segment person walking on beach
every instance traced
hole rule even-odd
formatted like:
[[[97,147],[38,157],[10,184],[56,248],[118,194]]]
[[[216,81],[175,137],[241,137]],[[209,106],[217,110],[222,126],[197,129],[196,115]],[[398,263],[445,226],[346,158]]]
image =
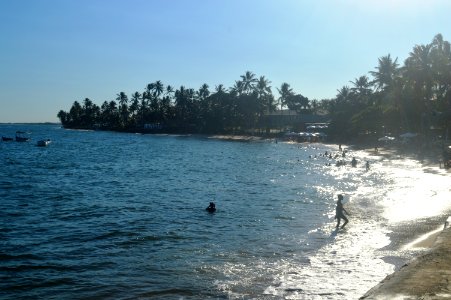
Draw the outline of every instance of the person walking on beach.
[[[342,219],[345,221],[341,228],[344,228],[348,221],[347,217],[343,214],[345,213],[349,215],[349,214],[344,208],[342,203],[343,197],[343,195],[339,194],[336,208],[336,213],[335,218],[337,219],[337,223],[336,228],[338,229],[340,225],[341,219]]]

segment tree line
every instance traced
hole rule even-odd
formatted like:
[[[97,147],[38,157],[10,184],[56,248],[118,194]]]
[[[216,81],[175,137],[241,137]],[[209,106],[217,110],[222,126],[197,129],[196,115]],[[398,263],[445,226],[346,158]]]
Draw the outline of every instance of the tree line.
[[[158,124],[161,126],[151,126],[167,132],[204,133],[219,133],[242,132],[250,129],[263,128],[262,116],[276,110],[278,105],[299,111],[306,111],[310,109],[310,102],[308,98],[293,92],[289,84],[284,83],[279,90],[280,96],[277,100],[272,92],[271,83],[265,76],[258,77],[253,73],[248,71],[235,82],[233,87],[227,89],[221,84],[217,85],[212,92],[207,84],[203,84],[198,90],[182,86],[176,90],[170,85],[164,85],[160,80],[147,84],[143,93],[137,92],[133,93],[130,98],[123,92],[117,94],[115,100],[106,101],[99,107],[88,98],[84,99],[82,103],[75,101],[68,113],[62,110],[57,115],[64,127],[71,128],[96,128],[112,130],[135,131],[144,128],[145,124],[152,125]]]
[[[451,58],[450,43],[443,40],[442,34],[437,34],[429,44],[415,45],[401,66],[397,58],[393,59],[389,54],[378,59],[378,64],[374,71],[369,71],[370,79],[367,75],[363,75],[350,82],[352,86],[345,86],[338,90],[336,98],[327,101],[327,109],[330,114],[332,135],[343,138],[351,136],[359,136],[373,133],[398,135],[403,132],[412,132],[431,137],[448,135],[448,130],[451,119]]]
[[[311,100],[299,93],[295,93],[289,83],[284,83],[277,89],[278,97],[273,94],[271,83],[265,76],[258,77],[248,70],[229,89],[219,84],[212,91],[206,83],[196,90],[182,86],[176,90],[170,85],[164,85],[160,80],[147,84],[143,92],[135,92],[129,97],[123,92],[118,93],[114,100],[106,101],[99,107],[88,98],[84,99],[81,104],[76,100],[68,112],[61,110],[57,115],[64,127],[71,128],[94,128],[125,131],[138,131],[144,128],[145,124],[158,125],[153,127],[165,132],[192,133],[234,133],[252,130],[268,131],[270,126],[265,117],[272,112],[286,108],[304,113],[328,115],[331,121],[328,134],[333,138],[345,141],[363,135],[409,132],[421,133],[425,135],[436,134],[446,135],[451,119],[451,58],[450,43],[443,40],[442,34],[437,34],[428,45],[415,45],[402,65],[389,54],[378,59],[378,64],[374,70],[351,81],[351,86],[345,86],[338,90],[334,99]]]

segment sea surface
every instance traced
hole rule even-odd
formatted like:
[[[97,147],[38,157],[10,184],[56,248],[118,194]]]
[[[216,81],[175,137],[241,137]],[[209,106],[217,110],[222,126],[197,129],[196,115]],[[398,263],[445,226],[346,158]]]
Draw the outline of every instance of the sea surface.
[[[350,150],[343,159],[337,145],[287,143],[273,140],[258,142],[231,142],[199,136],[147,135],[94,131],[65,130],[58,125],[2,124],[0,135],[13,137],[16,130],[27,131],[32,139],[28,142],[0,142],[0,299],[357,299],[396,268],[395,257],[411,257],[415,251],[393,246],[393,232],[416,230],[415,224],[431,218],[441,219],[449,209],[449,175],[437,167],[424,167],[416,160],[399,156],[389,157],[371,152]],[[350,221],[346,229],[335,231],[335,203],[339,193],[343,194]],[[52,139],[49,147],[36,147],[37,139]],[[211,200],[216,203],[217,211],[212,214],[205,210]],[[346,166],[335,167],[336,155],[347,162]],[[358,164],[355,169],[350,166],[351,157],[356,157]],[[366,161],[371,162],[369,171],[364,166]]]

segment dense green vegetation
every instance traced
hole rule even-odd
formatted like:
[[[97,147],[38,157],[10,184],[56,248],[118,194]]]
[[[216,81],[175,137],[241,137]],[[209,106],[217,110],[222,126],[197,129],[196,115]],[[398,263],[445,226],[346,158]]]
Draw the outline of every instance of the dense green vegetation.
[[[121,91],[114,100],[106,101],[99,107],[86,97],[82,104],[75,100],[69,112],[59,111],[58,117],[66,128],[94,128],[125,131],[143,131],[146,123],[148,131],[156,131],[186,133],[232,133],[254,131],[267,132],[269,127],[264,116],[279,109],[286,108],[304,113],[319,114],[328,114],[331,121],[329,136],[344,141],[357,137],[387,134],[397,134],[408,131],[420,133],[426,136],[447,135],[451,117],[451,55],[450,44],[438,33],[430,44],[415,46],[402,66],[389,54],[380,58],[374,71],[369,72],[370,77],[363,75],[350,82],[352,86],[343,86],[334,99],[310,100],[306,97],[293,91],[288,83],[284,83],[277,89],[278,97],[274,96],[269,80],[263,76],[258,78],[249,70],[235,82],[234,86],[227,89],[220,83],[212,92],[206,83],[196,90],[182,86],[176,90],[170,85],[164,85],[160,80],[148,84],[142,93],[138,92],[133,93],[130,98]]]

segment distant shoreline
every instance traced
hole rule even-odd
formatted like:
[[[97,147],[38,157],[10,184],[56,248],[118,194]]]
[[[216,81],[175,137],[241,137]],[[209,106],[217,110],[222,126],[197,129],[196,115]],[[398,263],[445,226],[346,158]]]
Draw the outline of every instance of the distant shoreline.
[[[61,123],[57,122],[0,122],[0,125],[62,125]]]

